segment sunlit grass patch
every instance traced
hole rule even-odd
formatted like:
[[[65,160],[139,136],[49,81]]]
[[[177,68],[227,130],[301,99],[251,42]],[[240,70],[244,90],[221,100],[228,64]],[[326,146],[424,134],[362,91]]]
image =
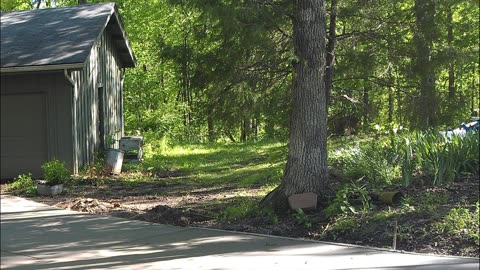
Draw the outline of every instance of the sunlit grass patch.
[[[267,143],[209,144],[201,144],[179,145],[161,148],[162,150],[155,153],[152,152],[146,155],[145,162],[147,166],[153,168],[153,171],[177,170],[186,174],[186,178],[198,184],[211,185],[220,184],[229,185],[233,185],[241,187],[250,186],[260,186],[279,182],[285,162],[286,154],[286,147],[285,143],[273,142]],[[155,149],[146,147],[151,151]]]
[[[250,198],[238,197],[234,203],[226,208],[222,212],[217,215],[217,220],[225,222],[233,222],[244,219],[251,218],[258,218],[262,219],[264,223],[269,224],[278,224],[278,218],[272,209],[264,208],[260,207],[257,201]]]

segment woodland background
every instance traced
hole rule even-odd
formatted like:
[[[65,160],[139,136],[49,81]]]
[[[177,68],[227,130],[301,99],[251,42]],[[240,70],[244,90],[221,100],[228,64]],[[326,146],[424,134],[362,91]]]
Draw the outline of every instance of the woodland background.
[[[288,136],[292,65],[295,60],[292,42],[292,1],[280,0],[155,0],[116,0],[128,35],[138,61],[137,68],[126,70],[124,105],[126,134],[140,133],[175,142],[217,142],[231,141],[286,140]],[[467,120],[473,111],[479,108],[479,2],[471,0],[402,0],[398,1],[376,0],[329,0],[327,4],[327,68],[326,85],[329,90],[328,133],[336,135],[366,133],[379,128],[425,129],[454,127]],[[1,0],[1,10],[7,11],[41,7],[76,5],[77,0]],[[92,0],[88,3],[104,2]]]

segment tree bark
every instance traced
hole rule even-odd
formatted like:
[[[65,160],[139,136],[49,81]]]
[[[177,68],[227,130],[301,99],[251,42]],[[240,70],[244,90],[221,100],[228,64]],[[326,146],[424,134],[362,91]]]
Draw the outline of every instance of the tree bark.
[[[236,141],[234,137],[233,136],[230,131],[226,130],[225,129],[225,133],[230,140],[231,142],[235,143]]]
[[[294,64],[294,71],[292,93],[292,108],[290,118],[289,153],[285,172],[280,185],[266,196],[262,201],[262,205],[271,207],[279,212],[288,209],[288,196],[295,194],[307,192],[314,192],[321,196],[327,192],[327,183],[328,179],[327,170],[327,108],[324,76],[325,64],[325,8],[323,0],[296,0],[293,24],[293,39],[295,52],[297,60]]]
[[[248,126],[247,121],[244,117],[241,121],[241,132],[240,141],[242,142],[246,142],[247,140],[247,135],[248,137],[247,132]]]
[[[78,0],[78,5],[81,5],[89,3],[86,1],[88,0]]]

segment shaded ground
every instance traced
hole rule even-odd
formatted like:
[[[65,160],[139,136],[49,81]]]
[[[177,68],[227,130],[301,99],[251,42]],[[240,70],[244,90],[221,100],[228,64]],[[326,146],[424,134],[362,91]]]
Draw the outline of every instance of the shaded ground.
[[[455,235],[441,232],[435,225],[453,208],[462,206],[473,207],[479,198],[479,179],[465,178],[446,187],[428,188],[413,185],[407,189],[400,189],[409,199],[408,209],[399,209],[406,206],[391,207],[379,204],[366,215],[359,214],[350,219],[331,224],[321,212],[308,212],[301,220],[293,213],[278,217],[276,221],[267,216],[259,216],[244,218],[229,222],[222,221],[221,215],[228,206],[239,204],[239,196],[259,200],[264,193],[261,189],[249,188],[239,188],[233,185],[211,186],[206,187],[185,180],[181,174],[173,172],[162,172],[152,179],[143,181],[138,180],[130,181],[119,179],[105,179],[100,181],[78,180],[68,185],[64,194],[56,197],[32,197],[35,201],[73,210],[181,226],[189,226],[208,227],[239,231],[358,244],[370,246],[392,248],[394,220],[398,223],[397,249],[416,252],[479,257],[479,246],[470,238],[460,234]]]

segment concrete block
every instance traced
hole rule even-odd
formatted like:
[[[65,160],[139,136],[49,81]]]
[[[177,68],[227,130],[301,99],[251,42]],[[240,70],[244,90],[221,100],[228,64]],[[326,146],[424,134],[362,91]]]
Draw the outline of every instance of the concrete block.
[[[318,195],[314,193],[310,192],[308,193],[295,194],[290,196],[289,195],[288,201],[291,208],[291,209],[295,210],[300,208],[303,209],[316,209],[317,207],[317,201]]]

